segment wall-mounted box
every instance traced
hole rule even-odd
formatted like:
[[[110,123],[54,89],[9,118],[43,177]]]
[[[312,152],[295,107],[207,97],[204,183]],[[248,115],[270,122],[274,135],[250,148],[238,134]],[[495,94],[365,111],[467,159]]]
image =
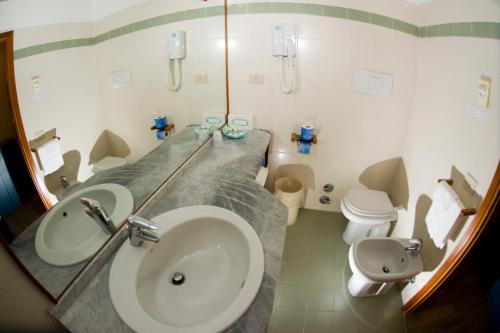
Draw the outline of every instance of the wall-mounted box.
[[[354,90],[359,93],[380,96],[391,96],[392,92],[393,80],[393,76],[390,74],[376,72],[365,70],[355,70],[354,77]]]

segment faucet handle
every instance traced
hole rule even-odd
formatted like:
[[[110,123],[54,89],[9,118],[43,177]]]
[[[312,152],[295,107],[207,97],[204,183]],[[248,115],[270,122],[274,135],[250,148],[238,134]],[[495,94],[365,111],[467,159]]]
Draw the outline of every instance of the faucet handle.
[[[136,215],[131,215],[128,219],[127,225],[130,227],[136,227],[148,230],[156,230],[158,229],[157,225],[153,222],[149,220]]]
[[[421,245],[423,242],[424,241],[420,238],[412,238],[414,239],[409,239],[409,244],[417,244]]]
[[[81,197],[80,200],[81,203],[86,206],[90,208],[98,208],[100,207],[100,203],[96,200],[84,197]]]

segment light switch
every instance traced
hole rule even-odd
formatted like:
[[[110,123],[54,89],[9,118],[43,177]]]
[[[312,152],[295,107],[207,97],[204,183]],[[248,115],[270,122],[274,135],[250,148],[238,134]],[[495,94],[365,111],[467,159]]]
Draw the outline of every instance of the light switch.
[[[41,79],[39,75],[34,75],[36,76],[31,77],[31,82],[33,94],[32,97],[33,101],[40,101],[48,98],[48,93],[44,92],[43,89],[41,82]]]
[[[37,76],[33,76],[31,79],[33,94],[38,94],[42,92],[41,80],[39,75],[35,75]]]
[[[193,76],[193,82],[196,84],[207,84],[208,82],[208,75],[206,74],[198,74]]]
[[[118,70],[120,71],[115,71],[108,73],[110,74],[111,82],[113,88],[122,88],[131,86],[131,71],[129,70]]]
[[[486,76],[481,75],[477,88],[475,100],[475,104],[483,108],[488,108],[489,106],[489,98],[491,82],[491,78]]]
[[[357,92],[371,95],[384,96],[390,96],[392,93],[393,78],[391,74],[388,74],[364,70],[356,70],[354,74],[354,90]]]
[[[262,74],[250,74],[249,77],[249,81],[248,79],[249,84],[264,84],[264,75]]]

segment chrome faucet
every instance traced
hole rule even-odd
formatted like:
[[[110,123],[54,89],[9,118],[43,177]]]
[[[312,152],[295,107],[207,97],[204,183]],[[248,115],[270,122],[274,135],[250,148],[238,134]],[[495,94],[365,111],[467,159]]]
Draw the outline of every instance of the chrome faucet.
[[[98,201],[93,199],[83,197],[79,200],[85,207],[85,212],[96,221],[97,224],[103,229],[105,233],[112,234],[116,229],[116,228],[111,219],[111,218],[102,206]]]
[[[154,242],[158,242],[160,239],[159,235],[153,231],[158,229],[155,223],[151,221],[141,217],[135,215],[131,215],[128,219],[127,223],[128,237],[132,246],[137,247],[143,244],[143,240]]]
[[[63,188],[65,189],[69,187],[70,185],[68,178],[63,175],[63,176],[60,177],[60,180]]]
[[[414,238],[416,239],[410,239],[407,246],[406,245],[405,250],[409,250],[413,256],[417,256],[421,249],[423,240],[419,238]]]

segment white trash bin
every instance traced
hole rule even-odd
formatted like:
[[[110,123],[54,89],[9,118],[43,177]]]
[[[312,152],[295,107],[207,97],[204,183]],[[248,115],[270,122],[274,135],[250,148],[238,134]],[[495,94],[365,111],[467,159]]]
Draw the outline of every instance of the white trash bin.
[[[303,184],[299,179],[291,177],[283,177],[276,180],[275,185],[275,195],[282,203],[288,207],[288,216],[287,225],[291,225],[295,223],[297,219],[298,211],[302,203],[303,199]]]

